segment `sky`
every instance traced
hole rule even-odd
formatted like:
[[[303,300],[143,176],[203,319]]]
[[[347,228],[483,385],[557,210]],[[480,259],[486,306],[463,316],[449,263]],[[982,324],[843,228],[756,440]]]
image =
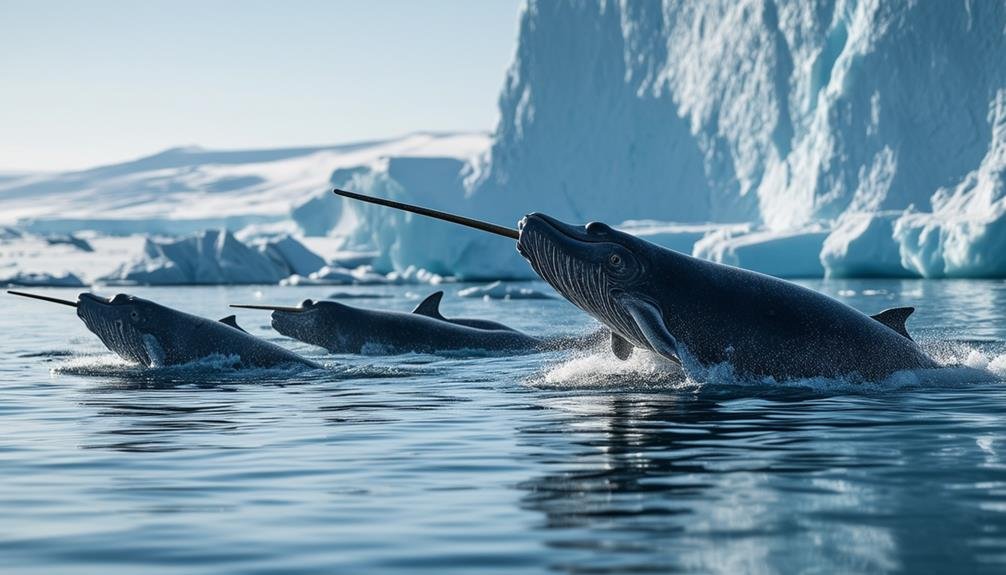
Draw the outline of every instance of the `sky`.
[[[0,0],[0,171],[47,171],[77,169],[127,160],[178,146],[236,149],[320,145],[396,136],[416,131],[491,130],[496,124],[498,94],[515,50],[520,0],[288,0],[281,2],[246,0],[87,0]]]

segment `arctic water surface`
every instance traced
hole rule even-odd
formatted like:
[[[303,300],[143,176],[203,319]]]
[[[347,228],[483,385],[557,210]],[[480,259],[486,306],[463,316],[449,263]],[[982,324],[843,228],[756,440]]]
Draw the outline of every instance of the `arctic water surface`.
[[[873,281],[806,282],[869,313],[901,304],[918,307],[908,329],[941,360],[970,366],[872,385],[819,381],[790,385],[685,382],[642,353],[622,364],[605,351],[471,358],[413,355],[386,357],[330,356],[268,330],[268,313],[244,311],[237,318],[245,329],[322,361],[326,369],[236,371],[219,364],[145,371],[122,363],[107,352],[68,308],[3,295],[0,317],[0,560],[8,573],[301,573],[590,572],[1003,572],[1006,568],[1006,326],[1006,283],[999,281]],[[500,320],[535,334],[577,334],[591,329],[592,321],[562,300],[493,302],[457,298],[449,285],[444,314]],[[133,288],[129,292],[210,317],[229,315],[228,302],[293,304],[305,298],[323,298],[334,287]],[[352,305],[408,310],[430,287],[338,287],[339,291],[391,294],[393,298],[348,301]],[[72,298],[75,290],[36,290]]]

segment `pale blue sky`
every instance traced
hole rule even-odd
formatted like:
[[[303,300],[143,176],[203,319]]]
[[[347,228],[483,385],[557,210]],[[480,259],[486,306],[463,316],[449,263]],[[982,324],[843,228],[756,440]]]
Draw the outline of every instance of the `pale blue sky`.
[[[336,143],[398,135],[419,130],[490,130],[495,125],[497,96],[515,49],[519,0],[332,0],[328,1],[164,0],[90,0],[86,1],[0,0],[0,170],[58,170],[115,162],[182,145],[228,148],[276,147]]]

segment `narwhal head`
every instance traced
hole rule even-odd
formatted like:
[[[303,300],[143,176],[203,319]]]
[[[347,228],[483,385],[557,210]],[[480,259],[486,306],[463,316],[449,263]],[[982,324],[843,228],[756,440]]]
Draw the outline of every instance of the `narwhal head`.
[[[650,245],[636,237],[616,230],[601,222],[593,222],[583,226],[570,225],[540,213],[532,213],[523,218],[518,227],[520,231],[517,249],[542,279],[548,283],[572,303],[597,319],[624,338],[641,346],[646,340],[626,306],[630,302],[647,301],[645,280],[649,262]]]
[[[281,334],[310,344],[332,349],[332,338],[344,337],[345,326],[350,326],[359,313],[356,308],[332,301],[314,301],[307,298],[297,307],[272,307],[271,324],[274,329]]]
[[[105,298],[89,293],[81,293],[77,303],[77,314],[89,330],[99,337],[106,346],[124,359],[150,367],[164,364],[166,348],[171,347],[160,341],[157,334],[170,331],[170,326],[165,325],[164,307],[148,300],[125,294],[118,294],[110,298]]]

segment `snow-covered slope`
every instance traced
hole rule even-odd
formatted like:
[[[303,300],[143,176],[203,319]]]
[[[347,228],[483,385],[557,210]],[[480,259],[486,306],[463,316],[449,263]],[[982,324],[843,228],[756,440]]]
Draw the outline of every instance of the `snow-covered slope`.
[[[249,225],[290,227],[299,206],[319,197],[328,200],[332,173],[342,168],[364,167],[388,157],[445,157],[467,159],[482,152],[489,143],[485,134],[465,134],[416,134],[397,139],[326,147],[269,150],[217,151],[194,148],[177,148],[131,162],[69,173],[32,175],[0,179],[0,225],[20,224],[23,228],[41,233],[95,230],[106,233],[186,234],[209,228],[224,227],[235,231]],[[317,211],[304,215],[319,218]],[[337,221],[338,213],[326,216]]]

